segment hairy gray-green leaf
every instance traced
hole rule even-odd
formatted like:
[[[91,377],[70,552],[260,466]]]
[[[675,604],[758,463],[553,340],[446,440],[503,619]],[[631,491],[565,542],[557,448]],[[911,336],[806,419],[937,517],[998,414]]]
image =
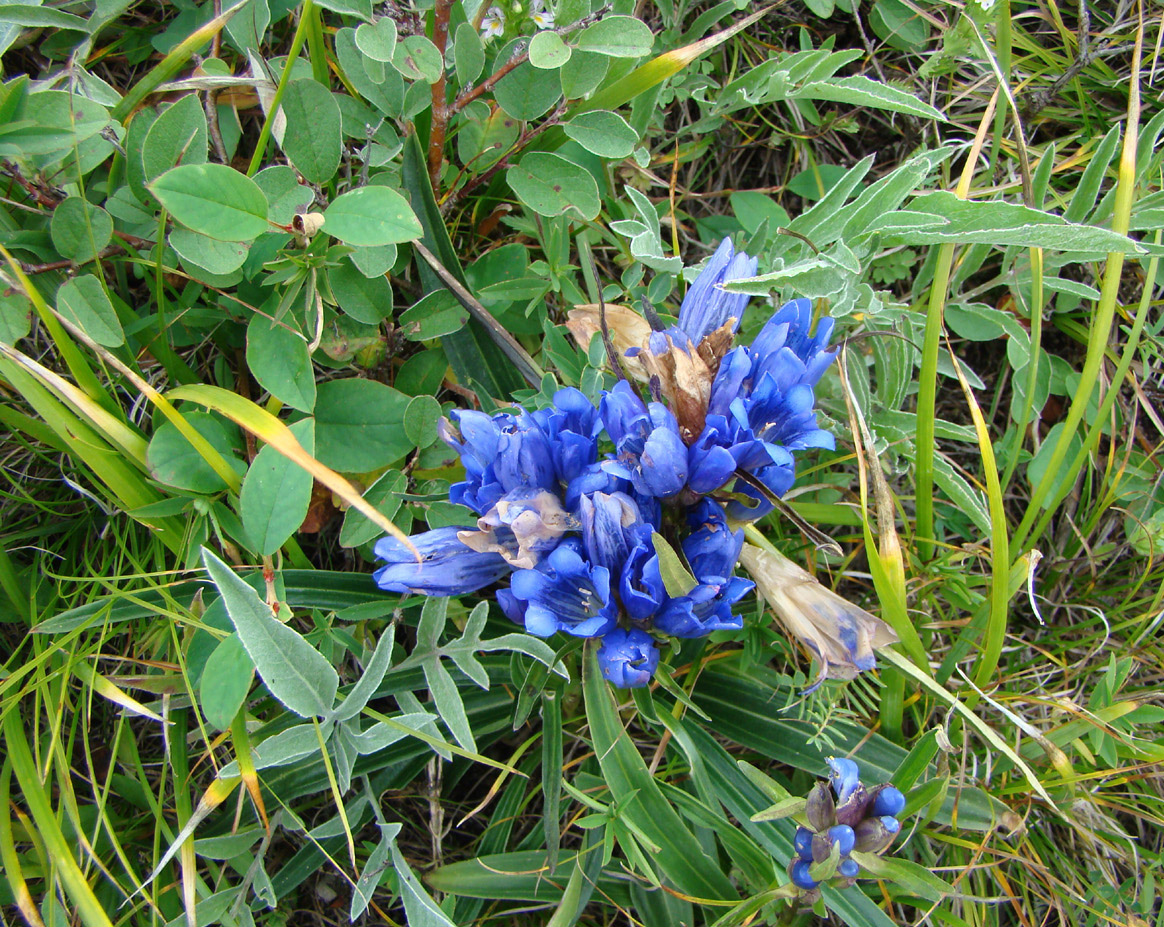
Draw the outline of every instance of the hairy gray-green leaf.
[[[339,683],[338,675],[329,662],[296,631],[275,619],[270,608],[256,592],[210,550],[203,547],[202,557],[209,575],[221,593],[231,619],[267,688],[285,707],[302,717],[324,716],[332,709]]]

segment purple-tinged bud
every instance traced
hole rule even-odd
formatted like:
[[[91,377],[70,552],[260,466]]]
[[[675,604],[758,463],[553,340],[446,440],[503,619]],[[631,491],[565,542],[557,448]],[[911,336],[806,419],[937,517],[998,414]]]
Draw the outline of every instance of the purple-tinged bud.
[[[868,794],[863,784],[858,784],[856,788],[850,792],[846,800],[838,802],[836,810],[836,819],[838,823],[854,827],[868,816],[870,804]]]
[[[889,816],[873,817],[860,822],[855,829],[855,847],[856,851],[879,854],[888,848],[900,830],[900,824],[897,819]]]
[[[851,859],[843,859],[838,865],[837,870],[837,874],[843,878],[854,879],[857,877],[860,868],[856,861]]]
[[[824,831],[836,823],[835,812],[835,801],[827,783],[821,781],[816,785],[807,798],[805,811],[810,827],[815,831]]]
[[[855,833],[852,827],[842,824],[830,828],[828,832],[828,838],[831,844],[837,846],[842,857],[847,856],[853,850],[855,842]]]
[[[905,797],[901,791],[892,785],[886,784],[871,791],[870,795],[872,799],[872,814],[876,816],[897,816],[904,810],[906,803]]]
[[[789,871],[792,882],[798,887],[807,890],[812,890],[819,886],[817,882],[810,877],[809,870],[810,863],[802,859],[797,859],[792,864]]]
[[[813,843],[814,833],[807,828],[802,826],[797,829],[794,839],[794,847],[800,859],[805,860],[812,860],[813,856]]]

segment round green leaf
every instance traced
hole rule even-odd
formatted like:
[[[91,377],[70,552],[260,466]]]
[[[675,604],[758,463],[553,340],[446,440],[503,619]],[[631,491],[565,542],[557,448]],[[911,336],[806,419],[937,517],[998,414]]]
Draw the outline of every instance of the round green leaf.
[[[385,276],[367,277],[350,261],[345,260],[328,269],[328,282],[337,303],[344,313],[365,324],[375,325],[392,314],[392,288]]]
[[[571,212],[586,220],[597,218],[600,208],[598,187],[592,175],[582,167],[557,155],[543,152],[529,152],[518,165],[507,172],[507,181],[520,200],[540,215],[551,217]]]
[[[412,396],[417,396],[425,394],[431,395],[440,389],[449,365],[443,349],[437,346],[419,352],[405,361],[398,371],[394,382],[397,389]]]
[[[393,244],[375,247],[356,247],[349,257],[362,274],[367,277],[379,277],[388,272],[397,261],[397,247]]]
[[[311,79],[300,79],[288,83],[282,105],[282,110],[286,118],[282,147],[288,158],[305,179],[316,184],[326,184],[335,175],[340,163],[342,151],[341,119],[339,107],[332,95],[323,85]]]
[[[154,478],[171,487],[198,493],[214,493],[227,488],[222,479],[171,422],[166,421],[156,430],[147,449],[147,463]],[[235,457],[235,450],[229,432],[221,420],[208,413],[190,412],[181,414],[204,439],[241,473],[246,466]]]
[[[571,48],[567,46],[559,35],[553,31],[546,30],[536,33],[529,43],[529,62],[536,68],[546,70],[555,70],[564,65],[571,58]]]
[[[196,165],[206,163],[208,156],[208,125],[204,109],[197,93],[190,93],[180,99],[161,113],[149,129],[142,145],[141,156],[145,179],[150,182],[178,164]]]
[[[100,281],[91,273],[64,282],[57,294],[57,308],[61,315],[74,323],[95,342],[106,347],[116,347],[122,345],[125,340],[122,328],[115,311]]]
[[[437,426],[443,412],[438,401],[432,395],[420,395],[412,398],[405,410],[404,421],[405,435],[419,448],[428,447],[438,439]]]
[[[306,343],[301,335],[256,313],[248,325],[246,355],[248,368],[260,385],[278,399],[295,409],[309,413],[313,410],[316,398],[316,388],[313,369]]]
[[[285,165],[274,165],[257,173],[253,179],[266,196],[268,201],[268,215],[271,222],[287,225],[291,223],[293,217],[314,200],[315,194],[310,187],[300,183],[293,169]]]
[[[580,99],[590,94],[599,86],[609,70],[611,59],[607,56],[575,49],[570,59],[561,69],[559,75],[563,94],[566,100]]]
[[[428,294],[399,316],[399,327],[405,338],[414,341],[425,341],[445,336],[462,330],[468,322],[468,314],[451,293],[444,289],[440,289]]]
[[[395,49],[391,65],[406,79],[415,81],[419,80],[429,84],[437,83],[443,72],[443,63],[441,54],[433,42],[423,35],[409,35],[398,43]],[[359,41],[359,36],[357,32],[357,46]]]
[[[218,730],[227,730],[240,709],[251,687],[255,667],[236,631],[221,641],[208,658],[201,679],[199,697],[206,720]]]
[[[241,488],[239,513],[245,530],[257,553],[264,556],[272,555],[299,529],[307,515],[313,486],[313,476],[268,444],[261,449],[250,466]],[[290,430],[309,454],[314,453],[314,419],[307,418],[290,426]]]
[[[149,189],[175,219],[195,231],[223,241],[249,241],[268,230],[268,206],[266,197],[255,182],[238,171],[223,164],[208,163],[200,165],[181,165],[166,172],[149,185]]]
[[[526,62],[520,65],[498,82],[494,89],[494,96],[501,109],[512,118],[527,121],[534,119],[546,113],[561,99],[560,82],[546,76]],[[519,50],[515,41],[502,49],[496,60],[500,62],[506,61]]]
[[[415,447],[404,432],[403,419],[410,398],[389,386],[359,377],[325,382],[319,386],[315,409],[316,421],[316,456],[324,464],[341,472],[362,473],[386,466],[401,458]]]
[[[337,198],[325,211],[324,231],[349,244],[357,246],[377,246],[413,240],[423,234],[420,223],[405,198],[395,191],[383,186],[366,186],[351,190]]]
[[[612,15],[604,17],[585,29],[579,34],[576,41],[579,49],[612,57],[635,58],[649,54],[654,43],[654,37],[649,27],[643,22],[635,17],[622,15]]]
[[[389,16],[383,16],[373,24],[369,23],[362,24],[356,29],[355,38],[355,44],[364,55],[374,60],[391,64],[397,43],[397,28],[395,23]]]
[[[468,22],[458,25],[454,38],[454,59],[458,83],[463,86],[476,81],[484,68],[485,58],[484,50],[479,33]]]
[[[242,266],[246,259],[249,249],[246,243],[221,241],[186,229],[177,228],[171,231],[169,238],[170,245],[184,262],[204,269],[212,274],[221,275],[228,274]]]
[[[30,301],[21,293],[6,294],[0,291],[0,343],[12,345],[22,338],[28,335],[31,329],[31,320],[32,306]]]
[[[94,259],[98,253],[110,243],[113,233],[113,222],[111,216],[102,208],[89,203],[81,196],[69,196],[53,210],[50,232],[53,245],[62,257],[80,263]]]
[[[365,500],[391,521],[395,518],[402,502],[401,494],[407,490],[408,481],[406,476],[398,470],[389,470],[374,482],[364,494]],[[369,519],[353,506],[346,511],[340,533],[340,545],[344,547],[356,547],[374,540],[382,536],[385,530]]]
[[[612,111],[602,110],[595,110],[577,115],[563,126],[566,135],[594,154],[609,158],[624,158],[630,155],[638,141],[638,133],[620,116]]]

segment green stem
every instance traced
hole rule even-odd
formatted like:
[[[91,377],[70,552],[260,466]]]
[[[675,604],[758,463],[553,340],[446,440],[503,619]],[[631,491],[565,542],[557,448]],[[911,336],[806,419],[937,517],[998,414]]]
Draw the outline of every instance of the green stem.
[[[934,471],[933,462],[935,435],[937,370],[944,315],[944,309],[955,247],[954,243],[946,243],[940,246],[929,298],[919,379],[916,438],[916,528],[918,557],[924,562],[932,558],[935,538],[934,532],[933,487]]]
[[[280,79],[260,133],[259,139],[246,173],[248,177],[253,176],[264,159],[265,151],[272,132],[274,119],[277,114],[291,74],[292,68],[300,53],[309,33],[313,18],[314,0],[304,0],[299,21]]]

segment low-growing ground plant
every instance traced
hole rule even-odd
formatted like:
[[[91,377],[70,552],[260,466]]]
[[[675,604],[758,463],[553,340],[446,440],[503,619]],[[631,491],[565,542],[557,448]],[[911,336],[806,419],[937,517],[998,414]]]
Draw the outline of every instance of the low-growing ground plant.
[[[1164,252],[1158,12],[1133,3],[669,0],[272,0],[27,2],[0,5],[0,535],[0,921],[33,925],[552,924],[1137,925],[1161,924],[1164,537],[1158,260]]]

